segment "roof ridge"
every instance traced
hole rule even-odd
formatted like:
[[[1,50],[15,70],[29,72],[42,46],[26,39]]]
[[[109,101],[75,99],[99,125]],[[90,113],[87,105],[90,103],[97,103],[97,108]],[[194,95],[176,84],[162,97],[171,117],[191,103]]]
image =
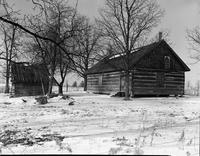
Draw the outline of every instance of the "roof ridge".
[[[166,41],[163,39],[162,40],[153,42],[148,44],[134,49],[134,50],[138,50],[136,51],[135,52],[136,52],[143,48],[156,44],[160,44],[162,41]],[[120,53],[122,54],[118,53],[113,55],[123,55],[125,53]],[[111,58],[113,56],[112,54]],[[134,52],[130,52],[133,53],[134,53]]]

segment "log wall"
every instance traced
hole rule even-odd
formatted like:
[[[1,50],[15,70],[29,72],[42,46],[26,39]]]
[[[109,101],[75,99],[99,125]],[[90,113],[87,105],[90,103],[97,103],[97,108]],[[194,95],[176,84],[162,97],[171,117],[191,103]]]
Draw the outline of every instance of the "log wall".
[[[109,73],[97,74],[92,74],[87,76],[87,90],[95,93],[107,93],[116,92],[120,91],[120,74],[121,76],[120,72],[113,72]]]
[[[11,94],[17,97],[18,96],[32,96],[39,95],[43,95],[43,90],[41,84],[31,84],[15,83],[17,84],[13,84],[12,88],[12,92]],[[48,89],[48,85],[46,85],[44,86],[45,94],[46,94]]]
[[[136,70],[132,73],[132,77],[130,83],[130,90],[132,90],[132,94],[130,95],[183,95],[184,93],[184,85],[185,77],[184,72],[164,72],[140,71]],[[88,75],[88,79],[87,77],[88,83],[87,90],[92,92],[95,93],[105,93],[120,92],[118,91],[124,92],[125,90],[125,84],[124,82],[125,78],[122,73],[118,72],[111,72],[113,73],[94,74]]]
[[[138,71],[134,71],[132,79],[133,86],[132,90],[132,94],[135,95],[183,95],[184,93],[184,85],[185,77],[184,72],[174,72],[164,73],[156,72]]]

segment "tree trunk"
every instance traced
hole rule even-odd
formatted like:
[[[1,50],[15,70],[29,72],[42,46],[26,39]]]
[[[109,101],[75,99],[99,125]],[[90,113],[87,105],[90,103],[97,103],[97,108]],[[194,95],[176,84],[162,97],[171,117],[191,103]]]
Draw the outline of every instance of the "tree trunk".
[[[50,71],[49,85],[47,94],[48,96],[52,93],[53,81],[54,77],[52,76],[54,76],[54,72],[52,68]]]
[[[9,71],[10,67],[9,69],[9,63],[7,59],[6,62],[6,80],[5,93],[9,93],[9,83],[10,69]],[[7,54],[6,53],[6,58],[8,58]]]
[[[126,72],[125,79],[125,96],[124,100],[130,100],[130,90],[129,89],[130,81],[129,77],[130,73],[128,72]]]
[[[59,95],[63,95],[63,83],[60,83],[58,86]]]
[[[84,75],[84,91],[87,91],[87,75]]]
[[[10,88],[9,87],[9,75],[7,75],[9,73],[6,73],[6,84],[5,89],[5,93],[9,93]]]
[[[50,77],[48,90],[47,95],[50,95],[52,92],[53,80],[53,79],[54,78]]]
[[[68,82],[66,82],[66,92],[68,92]]]

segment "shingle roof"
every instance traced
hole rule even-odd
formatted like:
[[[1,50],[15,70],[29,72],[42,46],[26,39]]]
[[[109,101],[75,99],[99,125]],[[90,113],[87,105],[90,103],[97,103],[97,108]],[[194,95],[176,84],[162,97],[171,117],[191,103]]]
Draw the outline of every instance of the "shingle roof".
[[[38,64],[34,64],[30,65],[26,63],[22,62],[17,62],[19,63],[13,63],[11,68],[12,78],[12,82],[15,83],[41,83],[41,80],[44,83],[48,83],[48,73],[47,73],[45,68],[44,65]]]
[[[125,62],[123,58],[125,56],[118,56],[120,57],[112,58],[105,58],[100,61],[92,67],[86,71],[86,74],[90,74],[101,73],[108,72],[121,71],[125,70],[124,62]],[[161,44],[165,44],[177,58],[183,66],[185,71],[189,71],[190,70],[187,66],[173,50],[164,40],[162,40],[158,42],[155,42],[146,46],[141,47],[136,50],[136,51],[131,53],[130,58],[130,67],[132,67],[137,64],[140,60],[144,56],[151,52]]]

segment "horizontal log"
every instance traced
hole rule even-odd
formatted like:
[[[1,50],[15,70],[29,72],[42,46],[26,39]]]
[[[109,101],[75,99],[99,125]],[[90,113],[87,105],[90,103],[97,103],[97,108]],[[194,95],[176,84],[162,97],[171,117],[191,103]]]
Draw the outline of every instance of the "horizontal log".
[[[92,87],[97,88],[108,87],[106,86],[110,87],[114,87],[119,88],[119,85],[100,85],[102,86],[98,85],[88,85],[88,87]]]
[[[100,80],[98,79],[96,80],[87,80],[87,82],[98,82]]]
[[[104,78],[101,80],[106,81],[116,81],[120,80],[120,77],[116,77],[114,78]]]
[[[156,79],[152,80],[146,79],[133,79],[133,83],[141,82],[142,83],[156,83],[157,82]]]
[[[100,77],[97,77],[93,78],[87,78],[87,80],[98,80],[99,78]]]
[[[109,80],[116,79],[120,79],[120,78],[119,74],[118,76],[104,76],[101,78],[105,80],[106,79],[111,79]],[[91,78],[92,77],[87,78],[88,81],[98,80],[100,77],[99,75],[99,77],[95,77]]]
[[[87,84],[99,84],[99,81],[88,81]]]
[[[121,75],[121,73],[107,73],[102,75],[107,76],[113,75],[114,76]]]
[[[165,84],[165,86],[178,86],[176,87],[180,86],[184,87],[184,84]]]
[[[148,90],[156,90],[160,91],[167,90],[171,90],[165,87],[158,87],[156,86],[151,88],[149,87],[143,87],[135,86],[134,85],[133,90],[137,90],[146,88]],[[174,90],[181,90],[181,88],[174,88]],[[172,90],[173,90],[173,89],[172,88]]]
[[[103,93],[110,92],[119,92],[121,90],[117,89],[90,89],[89,87],[88,91],[99,92]]]
[[[88,75],[87,78],[95,78],[101,76],[99,75]]]
[[[119,87],[120,83],[121,82],[103,82],[102,85],[108,85],[106,86],[114,85],[118,85]]]
[[[95,85],[100,85],[97,83],[88,83],[88,87],[90,84],[90,86]]]
[[[132,94],[137,95],[182,95],[185,93],[182,91],[169,91],[157,92],[143,91],[136,91]]]
[[[99,80],[99,76],[98,78],[87,78],[88,81],[98,81]]]
[[[121,74],[121,72],[117,71],[118,72],[114,72],[104,73],[105,75],[114,74]]]
[[[88,83],[88,86],[118,86],[121,84],[119,83],[114,82],[112,83],[103,83],[100,85],[98,84],[100,83],[93,84],[95,83]]]
[[[165,84],[174,85],[182,85],[180,84],[184,85],[186,83],[183,81],[165,81]]]
[[[120,81],[112,81],[114,82],[111,81],[109,82],[103,82],[102,85],[120,85]]]
[[[136,86],[144,86],[142,85],[149,86],[156,86],[158,84],[156,83],[149,83],[151,82],[147,83],[139,82],[134,82],[133,85]]]
[[[179,75],[173,74],[175,75],[171,74],[165,74],[165,77],[186,77],[183,75]]]
[[[141,77],[135,76],[134,75],[133,80],[139,80],[143,79],[144,80],[156,80],[156,77]]]
[[[140,85],[142,86],[135,86],[134,85],[133,90],[137,88],[138,88],[153,89],[151,90],[156,89],[168,89],[166,88],[174,89],[172,88],[177,89],[184,89],[184,86],[175,86],[165,85],[162,87],[154,86],[142,85],[144,86]]]
[[[158,85],[155,83],[135,83],[134,82],[133,87],[156,87]]]
[[[185,78],[181,77],[183,78],[179,77],[178,78],[176,77],[165,77],[166,82],[167,81],[172,81],[170,80],[177,81],[185,81]]]
[[[161,89],[157,88],[155,89],[141,88],[134,88],[133,92],[134,94],[137,93],[143,93],[144,94],[149,93],[160,94],[158,95],[165,94],[176,94],[174,93],[180,94],[184,92],[184,90],[182,89],[170,89],[172,88],[168,89],[170,88]]]
[[[102,80],[106,82],[107,81],[119,81],[120,79],[120,77],[116,77],[118,78],[107,78],[109,79],[103,78]]]
[[[154,72],[134,72],[133,76],[134,75],[141,75],[146,76],[144,75],[149,76],[156,76],[156,73]]]
[[[96,74],[92,74],[87,76],[90,77],[97,77],[102,75],[106,76],[111,75],[120,75],[122,73],[118,72],[110,72],[112,73],[108,73]]]
[[[170,73],[167,72],[166,74],[183,74],[184,76],[185,72],[168,72]]]
[[[117,84],[113,84],[109,85],[104,84],[100,85],[89,85],[87,86],[99,88],[102,87],[107,87],[105,86],[112,87],[116,87],[114,86],[119,87],[121,85]]]
[[[88,84],[98,84],[98,85],[105,84],[109,85],[110,84],[119,84],[120,82],[120,80],[114,80],[116,81],[112,80],[114,81],[103,81],[101,82],[103,83],[99,84],[99,81],[94,82],[90,81],[88,81]]]
[[[120,75],[115,75],[117,76],[103,76],[103,79],[111,79],[116,78],[120,78]]]
[[[121,91],[117,88],[111,88],[109,89],[101,89],[98,91],[105,92],[117,92]]]
[[[180,86],[165,86],[165,88],[174,89],[184,89],[184,87]]]
[[[143,75],[133,75],[134,78],[156,78],[156,74],[155,76]]]

